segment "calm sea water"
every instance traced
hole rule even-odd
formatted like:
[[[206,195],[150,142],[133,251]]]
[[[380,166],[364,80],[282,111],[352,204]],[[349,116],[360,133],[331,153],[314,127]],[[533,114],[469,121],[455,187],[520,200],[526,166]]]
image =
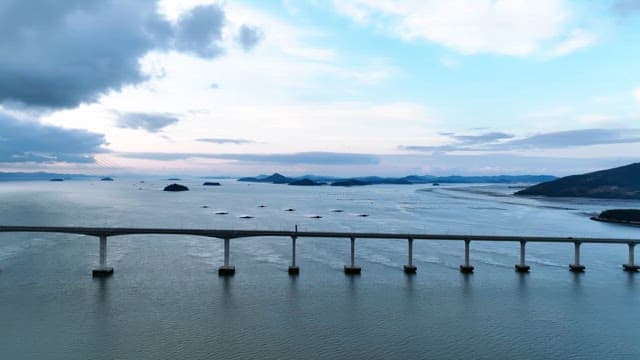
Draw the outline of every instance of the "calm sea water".
[[[110,279],[92,279],[90,272],[98,262],[97,238],[57,234],[0,234],[0,359],[307,359],[324,358],[386,359],[639,359],[640,349],[636,328],[640,321],[640,278],[623,272],[620,265],[628,260],[626,245],[583,245],[581,254],[588,271],[577,276],[566,269],[573,260],[572,244],[527,244],[527,263],[532,266],[531,274],[519,275],[512,269],[519,255],[516,243],[472,243],[471,260],[477,272],[465,277],[456,270],[464,255],[462,242],[414,242],[414,261],[419,274],[407,277],[401,270],[406,260],[406,240],[358,240],[356,258],[363,271],[360,277],[345,276],[341,271],[349,256],[349,239],[298,239],[299,277],[287,276],[291,240],[272,238],[238,239],[231,241],[231,259],[238,272],[231,279],[216,276],[223,254],[221,240],[182,236],[130,236],[109,238],[109,262],[116,272]],[[149,180],[143,183],[133,180],[0,183],[0,225],[106,226],[265,229],[317,230],[611,237],[640,238],[640,229],[590,221],[587,217],[609,207],[640,207],[638,202],[590,200],[544,200],[514,198],[507,186],[377,186],[350,188],[311,188],[223,181],[222,187],[202,187],[199,179],[183,182],[192,188],[183,194],[161,192],[167,181]],[[219,210],[229,211],[229,215],[214,215]],[[306,215],[321,215],[322,219],[309,219]],[[237,217],[245,214],[255,216],[248,220]]]

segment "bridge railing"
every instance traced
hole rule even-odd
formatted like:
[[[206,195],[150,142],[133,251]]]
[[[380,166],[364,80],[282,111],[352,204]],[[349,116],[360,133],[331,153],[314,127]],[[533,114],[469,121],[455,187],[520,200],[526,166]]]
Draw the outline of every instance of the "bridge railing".
[[[526,264],[526,242],[569,243],[574,243],[574,263],[569,265],[569,270],[573,272],[584,272],[585,266],[580,263],[580,248],[583,243],[614,244],[627,244],[629,254],[627,263],[622,265],[623,270],[630,272],[637,272],[640,268],[634,261],[635,245],[640,243],[639,239],[603,238],[570,237],[516,236],[437,234],[403,233],[341,232],[299,231],[261,230],[201,229],[142,228],[104,227],[51,227],[29,226],[0,226],[0,233],[11,232],[19,232],[60,233],[86,235],[99,238],[99,266],[92,271],[93,276],[109,276],[113,274],[113,268],[107,265],[107,237],[145,234],[186,235],[201,236],[222,239],[224,243],[224,264],[218,268],[218,274],[222,276],[233,275],[236,267],[230,264],[230,239],[253,237],[290,237],[292,246],[291,263],[288,270],[291,275],[299,274],[299,268],[296,259],[297,238],[341,238],[350,240],[350,263],[344,266],[345,274],[361,274],[361,268],[356,265],[355,259],[356,239],[377,239],[406,240],[408,245],[408,258],[407,263],[404,267],[404,272],[408,274],[416,274],[417,268],[413,263],[413,246],[414,240],[430,241],[463,241],[465,246],[463,264],[459,266],[462,273],[472,273],[474,269],[470,262],[470,244],[474,241],[494,242],[498,241],[507,242],[518,242],[520,246],[520,258],[519,263],[515,265],[515,270],[520,273],[529,272],[530,266]]]

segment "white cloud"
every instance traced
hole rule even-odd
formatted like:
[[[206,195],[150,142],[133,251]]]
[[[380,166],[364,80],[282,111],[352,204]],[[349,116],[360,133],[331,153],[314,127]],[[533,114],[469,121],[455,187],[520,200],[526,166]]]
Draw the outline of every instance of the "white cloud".
[[[633,94],[636,99],[636,100],[640,102],[640,87],[636,89],[633,92]]]
[[[539,0],[535,1],[517,0],[360,0],[348,1],[334,0],[333,4],[337,11],[351,18],[359,24],[371,25],[394,36],[409,40],[421,39],[437,43],[465,54],[490,53],[518,56],[538,55],[551,56],[560,56],[590,45],[596,38],[586,30],[571,28],[571,10],[566,0]]]

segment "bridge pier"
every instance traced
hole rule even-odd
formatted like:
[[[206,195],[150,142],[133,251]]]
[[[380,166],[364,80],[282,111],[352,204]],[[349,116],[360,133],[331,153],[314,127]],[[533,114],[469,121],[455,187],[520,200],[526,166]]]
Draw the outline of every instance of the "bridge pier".
[[[584,272],[585,268],[585,266],[580,264],[580,247],[581,243],[577,241],[574,244],[575,257],[574,264],[570,264],[569,267],[570,271],[578,273],[583,272]]]
[[[525,249],[526,241],[522,240],[520,242],[520,263],[515,265],[515,271],[519,273],[528,273],[530,269],[530,266],[526,265],[525,262]]]
[[[99,235],[99,268],[93,269],[92,274],[93,277],[108,277],[112,275],[114,271],[113,267],[107,267],[107,235]]]
[[[627,264],[623,264],[623,270],[629,272],[636,272],[640,270],[640,266],[635,264],[634,261],[634,251],[635,243],[628,243],[629,255],[629,260]]]
[[[297,236],[293,236],[291,237],[292,241],[292,259],[291,266],[289,266],[288,271],[289,275],[298,275],[299,273],[299,268],[296,263],[296,246]]]
[[[409,238],[408,241],[408,264],[404,266],[404,272],[407,274],[415,274],[417,270],[417,267],[413,265],[413,260],[412,262],[413,254],[413,238]]]
[[[462,273],[467,274],[473,273],[474,269],[474,267],[470,265],[470,259],[469,261],[470,255],[470,240],[466,239],[465,241],[464,239],[465,247],[464,264],[460,266],[460,270]]]
[[[357,266],[355,266],[355,238],[351,236],[350,241],[350,265],[346,265],[344,266],[344,270],[345,274],[352,275],[356,275],[361,273],[361,268]]]
[[[233,266],[229,264],[230,251],[230,239],[228,238],[224,238],[224,265],[218,268],[218,275],[221,276],[231,276],[235,274],[235,266]]]

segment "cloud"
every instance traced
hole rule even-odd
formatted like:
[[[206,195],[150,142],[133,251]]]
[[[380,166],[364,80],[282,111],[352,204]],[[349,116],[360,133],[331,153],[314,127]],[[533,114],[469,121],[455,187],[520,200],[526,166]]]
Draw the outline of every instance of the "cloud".
[[[20,120],[0,112],[0,162],[7,163],[29,162],[46,163],[66,162],[71,163],[95,163],[94,155],[107,151],[101,146],[105,145],[105,139],[103,135],[90,132],[85,130],[69,129],[43,124],[33,121]]]
[[[263,38],[264,34],[260,28],[252,26],[246,25],[242,25],[239,30],[239,33],[237,39],[238,42],[242,47],[245,51],[249,51],[253,49]]]
[[[142,129],[151,132],[157,132],[170,125],[177,123],[179,119],[171,114],[161,113],[151,113],[131,112],[129,113],[119,113],[116,122],[116,126],[121,128],[136,129]]]
[[[129,158],[167,161],[170,160],[182,160],[192,158],[205,158],[227,160],[233,160],[245,162],[260,163],[285,164],[291,165],[296,164],[319,165],[374,165],[379,163],[379,156],[368,154],[346,153],[322,152],[299,152],[301,153],[278,154],[219,154],[197,153],[117,153],[116,155]]]
[[[501,133],[489,133],[476,136],[463,136],[452,134],[446,134],[451,138],[459,141],[455,143],[443,145],[417,145],[399,146],[400,149],[405,150],[423,152],[482,151],[494,151],[540,149],[553,149],[583,146],[640,143],[640,129],[581,129],[537,134],[516,139],[513,135]]]
[[[361,0],[345,1],[333,0],[334,6],[338,12],[351,18],[357,23],[373,26],[384,33],[407,40],[423,39],[466,54],[489,53],[516,56],[541,55],[550,56],[564,55],[591,44],[595,39],[584,29],[578,30],[570,26],[571,14],[567,0],[512,1],[469,0],[452,0],[448,1],[432,0]]]
[[[221,6],[215,5],[204,5],[198,6],[180,16],[176,25],[175,44],[175,48],[180,51],[191,53],[207,58],[212,58],[222,53],[223,49],[221,44],[222,36],[222,29],[225,22],[225,14]]]
[[[640,102],[640,88],[638,88],[633,91],[633,94],[636,99],[636,100]]]
[[[199,138],[201,139],[197,139],[197,141],[204,142],[206,142],[218,144],[233,144],[237,145],[255,143],[255,141],[244,139],[219,138]]]
[[[148,76],[141,68],[140,61],[150,51],[176,50],[208,58],[220,55],[223,51],[221,42],[226,12],[218,5],[198,6],[182,13],[175,23],[170,22],[158,12],[158,2],[154,0],[123,1],[119,0],[76,0],[60,1],[38,0],[3,0],[0,6],[0,104],[22,105],[53,109],[73,108],[82,103],[95,102],[99,96],[109,91],[118,91],[125,86],[139,83],[146,80]]]

